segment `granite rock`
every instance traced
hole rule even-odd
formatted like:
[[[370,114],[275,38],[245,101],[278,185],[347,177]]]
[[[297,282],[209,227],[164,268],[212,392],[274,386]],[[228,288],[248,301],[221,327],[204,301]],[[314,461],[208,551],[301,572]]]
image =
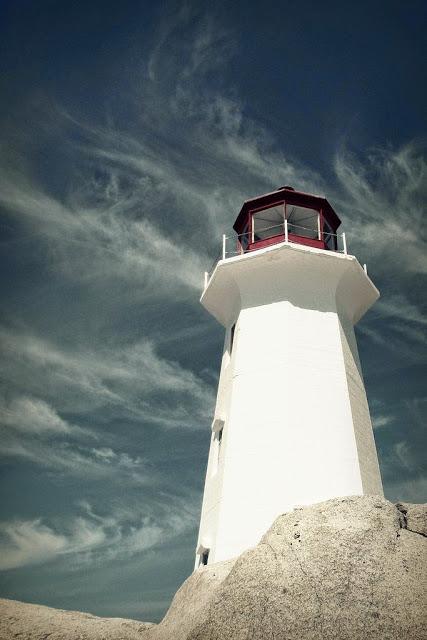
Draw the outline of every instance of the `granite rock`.
[[[200,622],[205,620],[206,612],[215,596],[217,590],[228,575],[236,560],[231,560],[206,566],[202,566],[188,578],[177,592],[167,613],[160,624],[150,630],[149,640],[186,640],[191,632]]]
[[[0,640],[138,640],[146,639],[146,631],[153,626],[152,624],[119,618],[102,618],[86,613],[56,609],[44,606],[19,602],[14,600],[0,599]]]
[[[267,640],[271,639],[302,640],[367,640],[418,639],[427,638],[427,582],[426,577],[427,539],[414,529],[421,530],[421,520],[426,518],[426,508],[409,509],[406,519],[399,508],[381,497],[365,496],[336,499],[295,510],[279,517],[257,546],[241,555],[222,584],[216,591],[203,620],[190,633],[187,640]],[[406,528],[412,517],[415,523],[413,530]]]

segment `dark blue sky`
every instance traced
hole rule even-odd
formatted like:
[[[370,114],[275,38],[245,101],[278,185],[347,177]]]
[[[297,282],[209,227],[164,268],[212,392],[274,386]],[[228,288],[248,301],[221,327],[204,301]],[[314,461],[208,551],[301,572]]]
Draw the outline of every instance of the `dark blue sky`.
[[[364,262],[383,296],[359,325],[358,338],[387,498],[426,501],[425,436],[425,286],[426,110],[424,14],[423,2],[317,3],[313,2],[207,3],[13,1],[0,3],[0,202],[2,237],[2,397],[1,566],[0,595],[98,614],[158,620],[192,567],[223,332],[198,304],[203,273],[217,253],[222,232],[228,232],[244,199],[285,184],[326,195],[343,219],[350,250]]]

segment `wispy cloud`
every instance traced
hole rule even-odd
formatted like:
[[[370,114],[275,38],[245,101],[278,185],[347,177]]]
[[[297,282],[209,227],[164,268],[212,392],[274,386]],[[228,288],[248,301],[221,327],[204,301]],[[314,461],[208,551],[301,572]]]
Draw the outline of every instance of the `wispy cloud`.
[[[427,495],[427,471],[423,457],[424,445],[423,441],[424,431],[424,424],[418,425],[416,420],[412,422],[406,422],[406,415],[401,412],[399,421],[394,421],[395,425],[404,421],[405,429],[400,425],[400,429],[395,432],[389,429],[388,436],[391,441],[387,448],[383,449],[383,454],[380,460],[386,495],[389,499],[425,502]]]
[[[0,530],[2,540],[1,545],[2,551],[1,555],[0,568],[4,570],[18,567],[26,564],[33,563],[42,562],[61,552],[67,545],[67,538],[56,533],[48,527],[42,524],[40,520],[34,520],[32,521],[19,521],[2,524]]]
[[[340,149],[335,159],[335,170],[339,187],[331,193],[345,219],[350,250],[367,262],[374,279],[387,283],[387,290],[370,315],[370,322],[360,327],[366,336],[387,349],[392,350],[413,362],[425,357],[425,331],[426,321],[422,306],[422,286],[420,278],[427,272],[427,252],[423,213],[427,189],[427,166],[425,145],[413,141],[398,149],[377,149],[369,153],[363,158],[357,157],[346,149]]]
[[[172,360],[167,360],[158,356],[154,346],[150,341],[144,340],[127,345],[99,346],[97,350],[66,349],[31,334],[2,328],[0,338],[6,358],[3,362],[4,370],[12,384],[23,385],[35,395],[43,394],[57,403],[63,412],[81,414],[90,409],[119,407],[128,418],[153,420],[167,427],[182,426],[198,427],[209,416],[213,402],[213,390],[199,377]],[[14,406],[14,417],[8,418],[21,424],[28,420],[28,409],[35,406],[21,401],[20,407]],[[160,407],[155,397],[160,393],[165,394],[165,399]],[[47,411],[46,404],[37,404],[40,413],[42,407]]]
[[[88,478],[105,478],[113,472],[123,480],[140,483],[155,482],[155,474],[151,473],[149,481],[145,463],[140,457],[131,456],[127,453],[114,451],[111,447],[99,447],[89,446],[87,442],[91,440],[98,440],[96,433],[69,423],[60,416],[55,409],[46,402],[39,399],[24,396],[5,399],[0,407],[0,437],[1,445],[0,458],[15,458],[30,462],[46,469]]]
[[[59,416],[55,409],[42,400],[24,396],[13,398],[0,404],[0,422],[3,426],[27,433],[41,435],[53,433],[60,434],[68,434],[73,429],[64,419]]]
[[[133,457],[126,452],[116,451],[107,447],[96,448],[68,442],[46,441],[31,440],[6,434],[2,439],[0,456],[4,459],[11,458],[29,462],[46,470],[69,474],[87,480],[105,479],[113,476],[117,479],[128,484],[153,484],[158,482],[158,477],[152,469],[148,471],[146,461],[139,456]]]
[[[424,204],[427,193],[427,163],[425,157],[425,148],[418,143],[412,142],[397,150],[387,149],[378,149],[361,160],[344,149],[337,154],[335,161],[335,169],[339,184],[339,191],[336,196],[346,216],[350,232],[358,248],[374,259],[377,270],[392,270],[397,277],[407,274],[427,273],[427,265],[423,213]]]
[[[91,351],[68,350],[29,334],[18,333],[10,330],[2,330],[3,353],[6,357],[3,362],[11,384],[18,388],[25,387],[33,396],[15,396],[3,405],[0,416],[3,421],[1,456],[27,461],[47,469],[87,478],[119,477],[124,481],[132,483],[152,484],[160,481],[154,469],[147,470],[147,461],[126,451],[129,444],[120,442],[119,435],[107,437],[112,446],[105,446],[105,436],[101,437],[98,427],[104,422],[120,422],[124,420],[140,423],[150,423],[163,428],[199,428],[208,423],[213,404],[213,389],[200,378],[177,363],[158,357],[152,343],[143,341],[123,347],[118,346]],[[95,413],[90,429],[78,426],[80,421]],[[88,445],[88,439],[103,441],[103,446]],[[61,415],[47,400],[58,405]],[[71,421],[64,418],[64,414],[74,416]],[[36,395],[45,395],[45,400],[37,399]]]
[[[167,291],[178,285],[187,288],[200,289],[203,266],[202,258],[189,246],[182,245],[178,231],[171,230],[168,237],[143,215],[143,210],[147,205],[147,186],[143,178],[129,176],[126,193],[122,193],[115,170],[111,168],[111,172],[106,178],[107,182],[94,180],[82,181],[78,190],[69,195],[66,202],[61,202],[44,192],[43,188],[17,174],[11,174],[6,170],[0,179],[0,202],[16,215],[25,217],[40,239],[46,243],[55,243],[48,253],[63,273],[74,280],[115,279],[142,284],[147,288],[155,286]],[[126,168],[127,160],[117,150],[110,155],[116,163],[121,162]],[[135,191],[134,195],[130,196],[129,191]]]
[[[159,513],[156,517],[144,515],[140,509],[118,509],[106,515],[99,515],[88,502],[81,502],[81,514],[72,517],[58,518],[49,523],[39,518],[28,520],[13,520],[0,523],[0,570],[7,570],[34,564],[39,564],[59,560],[66,562],[68,557],[74,570],[82,564],[86,565],[103,563],[119,558],[129,558],[157,545],[170,541],[174,537],[193,527],[195,523],[195,514],[182,499],[175,499],[175,505],[170,504],[166,513]]]
[[[394,422],[394,420],[393,416],[389,415],[374,414],[372,417],[373,428],[375,429],[382,428],[388,426]]]

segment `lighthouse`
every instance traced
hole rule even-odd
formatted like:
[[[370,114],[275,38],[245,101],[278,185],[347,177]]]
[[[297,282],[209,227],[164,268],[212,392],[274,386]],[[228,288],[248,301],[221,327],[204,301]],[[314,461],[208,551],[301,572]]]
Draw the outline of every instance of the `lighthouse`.
[[[195,566],[226,560],[257,544],[277,516],[296,507],[342,496],[383,493],[375,443],[354,331],[354,326],[379,297],[379,292],[355,256],[348,254],[345,235],[338,235],[340,219],[325,197],[297,191],[289,186],[245,201],[234,224],[237,246],[224,239],[222,256],[210,274],[206,274],[201,304],[226,329],[205,484]]]

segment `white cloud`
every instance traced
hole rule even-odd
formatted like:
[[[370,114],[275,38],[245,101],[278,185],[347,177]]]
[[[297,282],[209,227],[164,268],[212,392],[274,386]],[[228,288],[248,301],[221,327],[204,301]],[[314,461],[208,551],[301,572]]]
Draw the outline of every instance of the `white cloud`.
[[[336,202],[345,222],[350,252],[354,252],[362,262],[368,262],[368,269],[375,282],[379,278],[387,283],[387,290],[383,291],[383,296],[373,309],[368,323],[362,323],[360,329],[367,337],[411,362],[419,361],[424,358],[426,320],[422,305],[422,289],[421,278],[427,271],[427,255],[425,238],[423,210],[427,192],[427,163],[425,157],[425,146],[412,142],[396,150],[383,149],[368,153],[364,158],[357,158],[346,150],[341,150],[335,158],[335,169],[338,180],[338,188],[331,191],[331,199]]]
[[[143,179],[135,179],[134,189],[141,191],[139,199],[118,191],[115,174],[112,168],[107,185],[82,184],[80,191],[72,196],[75,202],[62,203],[43,192],[42,188],[32,182],[24,181],[21,176],[4,174],[0,181],[0,202],[22,219],[27,218],[27,223],[41,239],[48,243],[55,242],[55,249],[49,253],[64,274],[74,280],[115,279],[157,287],[163,292],[178,286],[200,291],[203,271],[203,259],[191,247],[191,238],[187,239],[184,246],[176,229],[170,229],[169,237],[147,219],[133,219],[126,213],[139,209],[146,198],[146,185]],[[109,159],[115,162],[138,164],[135,158],[111,152]],[[97,189],[97,202],[91,202]]]
[[[425,159],[425,148],[416,143],[412,142],[397,150],[383,149],[372,152],[363,158],[357,158],[346,150],[340,150],[335,159],[335,169],[339,184],[339,189],[332,193],[345,217],[350,242],[360,252],[373,262],[377,271],[395,277],[400,281],[408,275],[427,273],[427,265],[423,212],[424,202],[427,195],[427,163]]]
[[[99,438],[94,433],[64,421],[53,408],[44,401],[27,397],[15,397],[0,408],[0,417],[2,421],[1,447],[0,456],[7,458],[19,458],[36,464],[47,469],[88,478],[105,478],[113,472],[127,482],[145,483],[149,480],[145,470],[146,462],[140,457],[133,457],[125,452],[118,452],[109,447],[98,447],[88,446],[85,441]],[[153,471],[150,475],[150,484],[156,480]]]
[[[118,553],[114,550],[111,551],[113,556],[124,554],[125,555],[133,555],[149,548],[158,543],[164,536],[164,531],[159,525],[150,523],[150,519],[145,518],[139,526],[132,526],[126,536],[122,541],[120,552]]]
[[[54,532],[52,529],[43,524],[38,519],[30,521],[19,521],[2,524],[0,528],[0,533],[2,540],[0,544],[0,568],[3,570],[24,566],[28,564],[43,562],[50,559],[65,549],[67,545],[67,538]]]
[[[22,396],[12,398],[9,402],[5,401],[0,406],[0,421],[7,427],[28,433],[40,435],[53,433],[60,434],[65,434],[70,433],[72,427],[64,420],[59,416],[55,409],[45,402],[39,399]]]
[[[158,482],[158,477],[154,470],[146,471],[146,461],[139,457],[133,458],[128,453],[111,451],[110,455],[105,455],[105,449],[101,449],[68,443],[48,442],[14,437],[10,435],[2,438],[0,455],[4,458],[14,458],[33,463],[42,468],[64,474],[64,473],[89,480],[111,478],[129,484],[153,484]]]
[[[0,335],[5,356],[0,367],[5,366],[4,373],[15,386],[22,386],[34,396],[15,397],[3,406],[2,415],[4,426],[0,456],[25,460],[48,470],[93,479],[105,478],[112,474],[126,483],[151,484],[160,482],[158,475],[152,468],[148,474],[146,460],[129,452],[118,437],[120,430],[115,427],[116,434],[107,436],[110,445],[94,423],[90,429],[78,427],[75,423],[96,411],[96,420],[119,423],[124,419],[139,423],[149,422],[163,428],[199,428],[208,424],[214,400],[212,387],[190,371],[173,361],[160,358],[151,342],[143,341],[123,347],[100,348],[96,351],[82,350],[66,350],[32,335],[2,329]],[[57,403],[59,412],[73,412],[73,424],[64,420],[46,400],[34,399],[43,392],[49,401]],[[102,442],[102,446],[87,446],[88,438]]]
[[[43,523],[41,519],[14,521],[0,524],[0,570],[6,570],[32,564],[36,564],[48,561],[62,554],[73,554],[82,553],[99,546],[105,541],[105,533],[102,528],[81,518],[76,518],[72,525],[72,531],[59,533],[49,526]]]
[[[387,296],[386,298],[378,301],[376,311],[381,313],[381,315],[387,315],[407,326],[410,323],[427,326],[427,317],[421,312],[420,308],[410,301],[401,293]]]
[[[389,425],[393,423],[395,421],[394,420],[393,416],[387,415],[383,415],[379,414],[381,415],[372,415],[372,421],[374,430],[375,429],[381,428]]]
[[[19,458],[33,463],[46,469],[88,478],[105,478],[113,472],[117,477],[132,483],[151,483],[155,481],[155,474],[151,472],[149,480],[145,470],[146,462],[140,457],[133,457],[125,452],[118,452],[109,447],[98,447],[88,446],[84,441],[98,439],[95,433],[64,421],[53,408],[44,401],[27,397],[16,397],[0,406],[0,417],[2,421],[1,448],[0,456],[7,458]]]
[[[34,335],[0,328],[0,338],[4,357],[4,372],[12,383],[23,385],[34,394],[50,394],[58,404],[61,411],[84,413],[90,409],[119,407],[128,418],[152,420],[167,427],[182,425],[196,427],[208,420],[213,404],[213,389],[189,370],[182,367],[176,362],[159,357],[151,341],[144,340],[124,346],[99,346],[97,350],[81,349],[66,350]],[[160,393],[165,394],[161,405],[155,398]]]
[[[182,499],[175,498],[165,511],[160,511],[155,518],[141,514],[141,509],[117,509],[104,516],[97,514],[89,503],[83,501],[81,505],[84,515],[58,519],[52,524],[44,523],[41,518],[29,520],[14,520],[0,523],[0,571],[48,562],[60,559],[64,562],[69,562],[69,568],[75,569],[83,564],[99,564],[119,558],[128,558],[171,540],[176,536],[193,527],[195,522],[194,514]]]
[[[394,445],[393,450],[394,454],[400,465],[410,471],[413,467],[412,453],[408,444],[406,441],[400,441]]]
[[[409,422],[404,417],[406,435],[395,440],[385,451],[380,461],[386,496],[393,500],[403,500],[415,502],[425,502],[427,498],[427,479],[423,457],[424,445],[423,439],[424,431],[424,424],[417,424],[417,417],[413,421],[409,415]]]

